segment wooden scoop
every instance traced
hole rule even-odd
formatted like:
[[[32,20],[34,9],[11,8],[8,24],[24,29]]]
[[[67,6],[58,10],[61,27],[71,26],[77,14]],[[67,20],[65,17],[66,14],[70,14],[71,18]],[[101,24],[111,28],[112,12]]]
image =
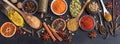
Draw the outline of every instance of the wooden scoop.
[[[78,26],[78,22],[79,18],[82,14],[85,8],[90,1],[91,0],[87,0],[83,7],[80,11],[79,15],[78,16],[74,18],[69,20],[67,23],[68,30],[73,32],[77,30]],[[70,23],[69,22],[77,23],[76,27],[77,25],[77,28],[71,29],[73,28],[69,28],[69,25]],[[71,25],[75,25],[73,24],[71,24]]]
[[[24,13],[11,3],[7,0],[2,0],[10,6],[21,14],[28,25],[29,24],[32,28],[36,29],[40,28],[41,24],[41,21],[36,17],[32,15],[28,15]]]

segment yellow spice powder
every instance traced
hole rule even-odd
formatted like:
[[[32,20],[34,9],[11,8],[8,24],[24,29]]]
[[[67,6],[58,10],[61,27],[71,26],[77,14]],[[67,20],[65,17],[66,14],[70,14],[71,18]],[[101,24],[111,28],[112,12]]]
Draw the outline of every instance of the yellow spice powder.
[[[21,15],[16,11],[12,9],[8,11],[8,18],[17,26],[23,27],[24,23],[24,21]]]

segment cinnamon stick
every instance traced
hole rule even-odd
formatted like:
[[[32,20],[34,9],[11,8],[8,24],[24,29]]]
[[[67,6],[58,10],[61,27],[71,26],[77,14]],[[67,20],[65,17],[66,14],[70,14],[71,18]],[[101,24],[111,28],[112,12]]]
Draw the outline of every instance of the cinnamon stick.
[[[48,33],[54,42],[55,40],[56,42],[56,39],[51,32],[46,23],[47,22],[43,22],[43,27],[44,25],[45,29]]]
[[[48,26],[55,37],[56,37],[61,43],[62,39],[56,32],[55,29],[50,27],[50,25],[48,25]]]

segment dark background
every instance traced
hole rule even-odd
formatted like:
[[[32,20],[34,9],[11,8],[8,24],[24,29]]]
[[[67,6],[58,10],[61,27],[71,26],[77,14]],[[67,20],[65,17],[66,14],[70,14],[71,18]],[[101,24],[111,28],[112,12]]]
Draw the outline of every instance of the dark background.
[[[34,35],[33,37],[32,35],[28,33],[24,35],[21,35],[17,33],[12,37],[10,38],[6,38],[1,35],[0,36],[0,44],[120,44],[120,33],[119,35],[120,31],[119,33],[120,30],[118,30],[116,31],[117,35],[118,36],[114,37],[110,35],[109,36],[108,38],[104,40],[101,35],[97,32],[97,38],[93,39],[91,39],[88,37],[88,33],[90,32],[82,31],[80,28],[79,26],[79,29],[76,31],[74,36],[73,37],[72,41],[69,43],[68,43],[64,41],[60,42],[56,41],[57,42],[52,42],[51,40],[49,41],[45,41],[41,39],[43,38],[38,38],[37,34],[36,33],[37,30],[35,30],[33,29],[35,34]],[[8,17],[3,14],[5,13],[0,12],[0,27],[4,22],[11,21],[7,18]],[[48,14],[46,15],[51,16],[55,16],[53,18],[55,19],[59,17],[59,16],[54,15],[51,11],[50,9],[50,5],[52,0],[49,0],[48,10]],[[66,0],[66,1],[68,5],[68,9],[67,12],[62,16],[70,15],[69,8],[69,3],[72,1],[70,0]],[[28,28],[28,29],[32,30],[32,28],[30,28],[26,23],[24,27]],[[37,13],[33,15],[38,16],[36,17],[40,18],[40,15]],[[104,4],[105,3],[109,1],[113,1],[111,0],[104,0]],[[82,16],[85,15],[87,15],[86,11],[85,10]],[[47,20],[47,23],[49,24],[52,22],[49,20]],[[80,0],[82,2],[86,0]],[[65,16],[64,19],[67,19]],[[116,8],[114,9],[118,9],[120,8]],[[110,11],[112,10],[107,9]],[[98,0],[93,0],[96,1]],[[114,0],[117,1],[119,0]],[[41,20],[43,20],[42,18]],[[82,4],[83,6],[83,3]],[[32,36],[29,36],[30,35]]]

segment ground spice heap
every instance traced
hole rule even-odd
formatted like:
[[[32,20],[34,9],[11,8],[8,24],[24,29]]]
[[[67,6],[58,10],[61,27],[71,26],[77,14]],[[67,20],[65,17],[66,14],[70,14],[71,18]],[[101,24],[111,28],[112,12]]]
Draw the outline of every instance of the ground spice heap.
[[[80,24],[83,30],[87,30],[87,31],[91,30],[94,26],[94,22],[92,18],[93,17],[87,16],[85,16],[81,19]]]
[[[16,11],[12,9],[8,11],[8,18],[17,26],[23,27],[24,25],[24,21],[21,15]]]
[[[53,1],[52,8],[55,13],[62,14],[66,9],[66,5],[64,1],[62,0],[56,0],[54,3]]]

